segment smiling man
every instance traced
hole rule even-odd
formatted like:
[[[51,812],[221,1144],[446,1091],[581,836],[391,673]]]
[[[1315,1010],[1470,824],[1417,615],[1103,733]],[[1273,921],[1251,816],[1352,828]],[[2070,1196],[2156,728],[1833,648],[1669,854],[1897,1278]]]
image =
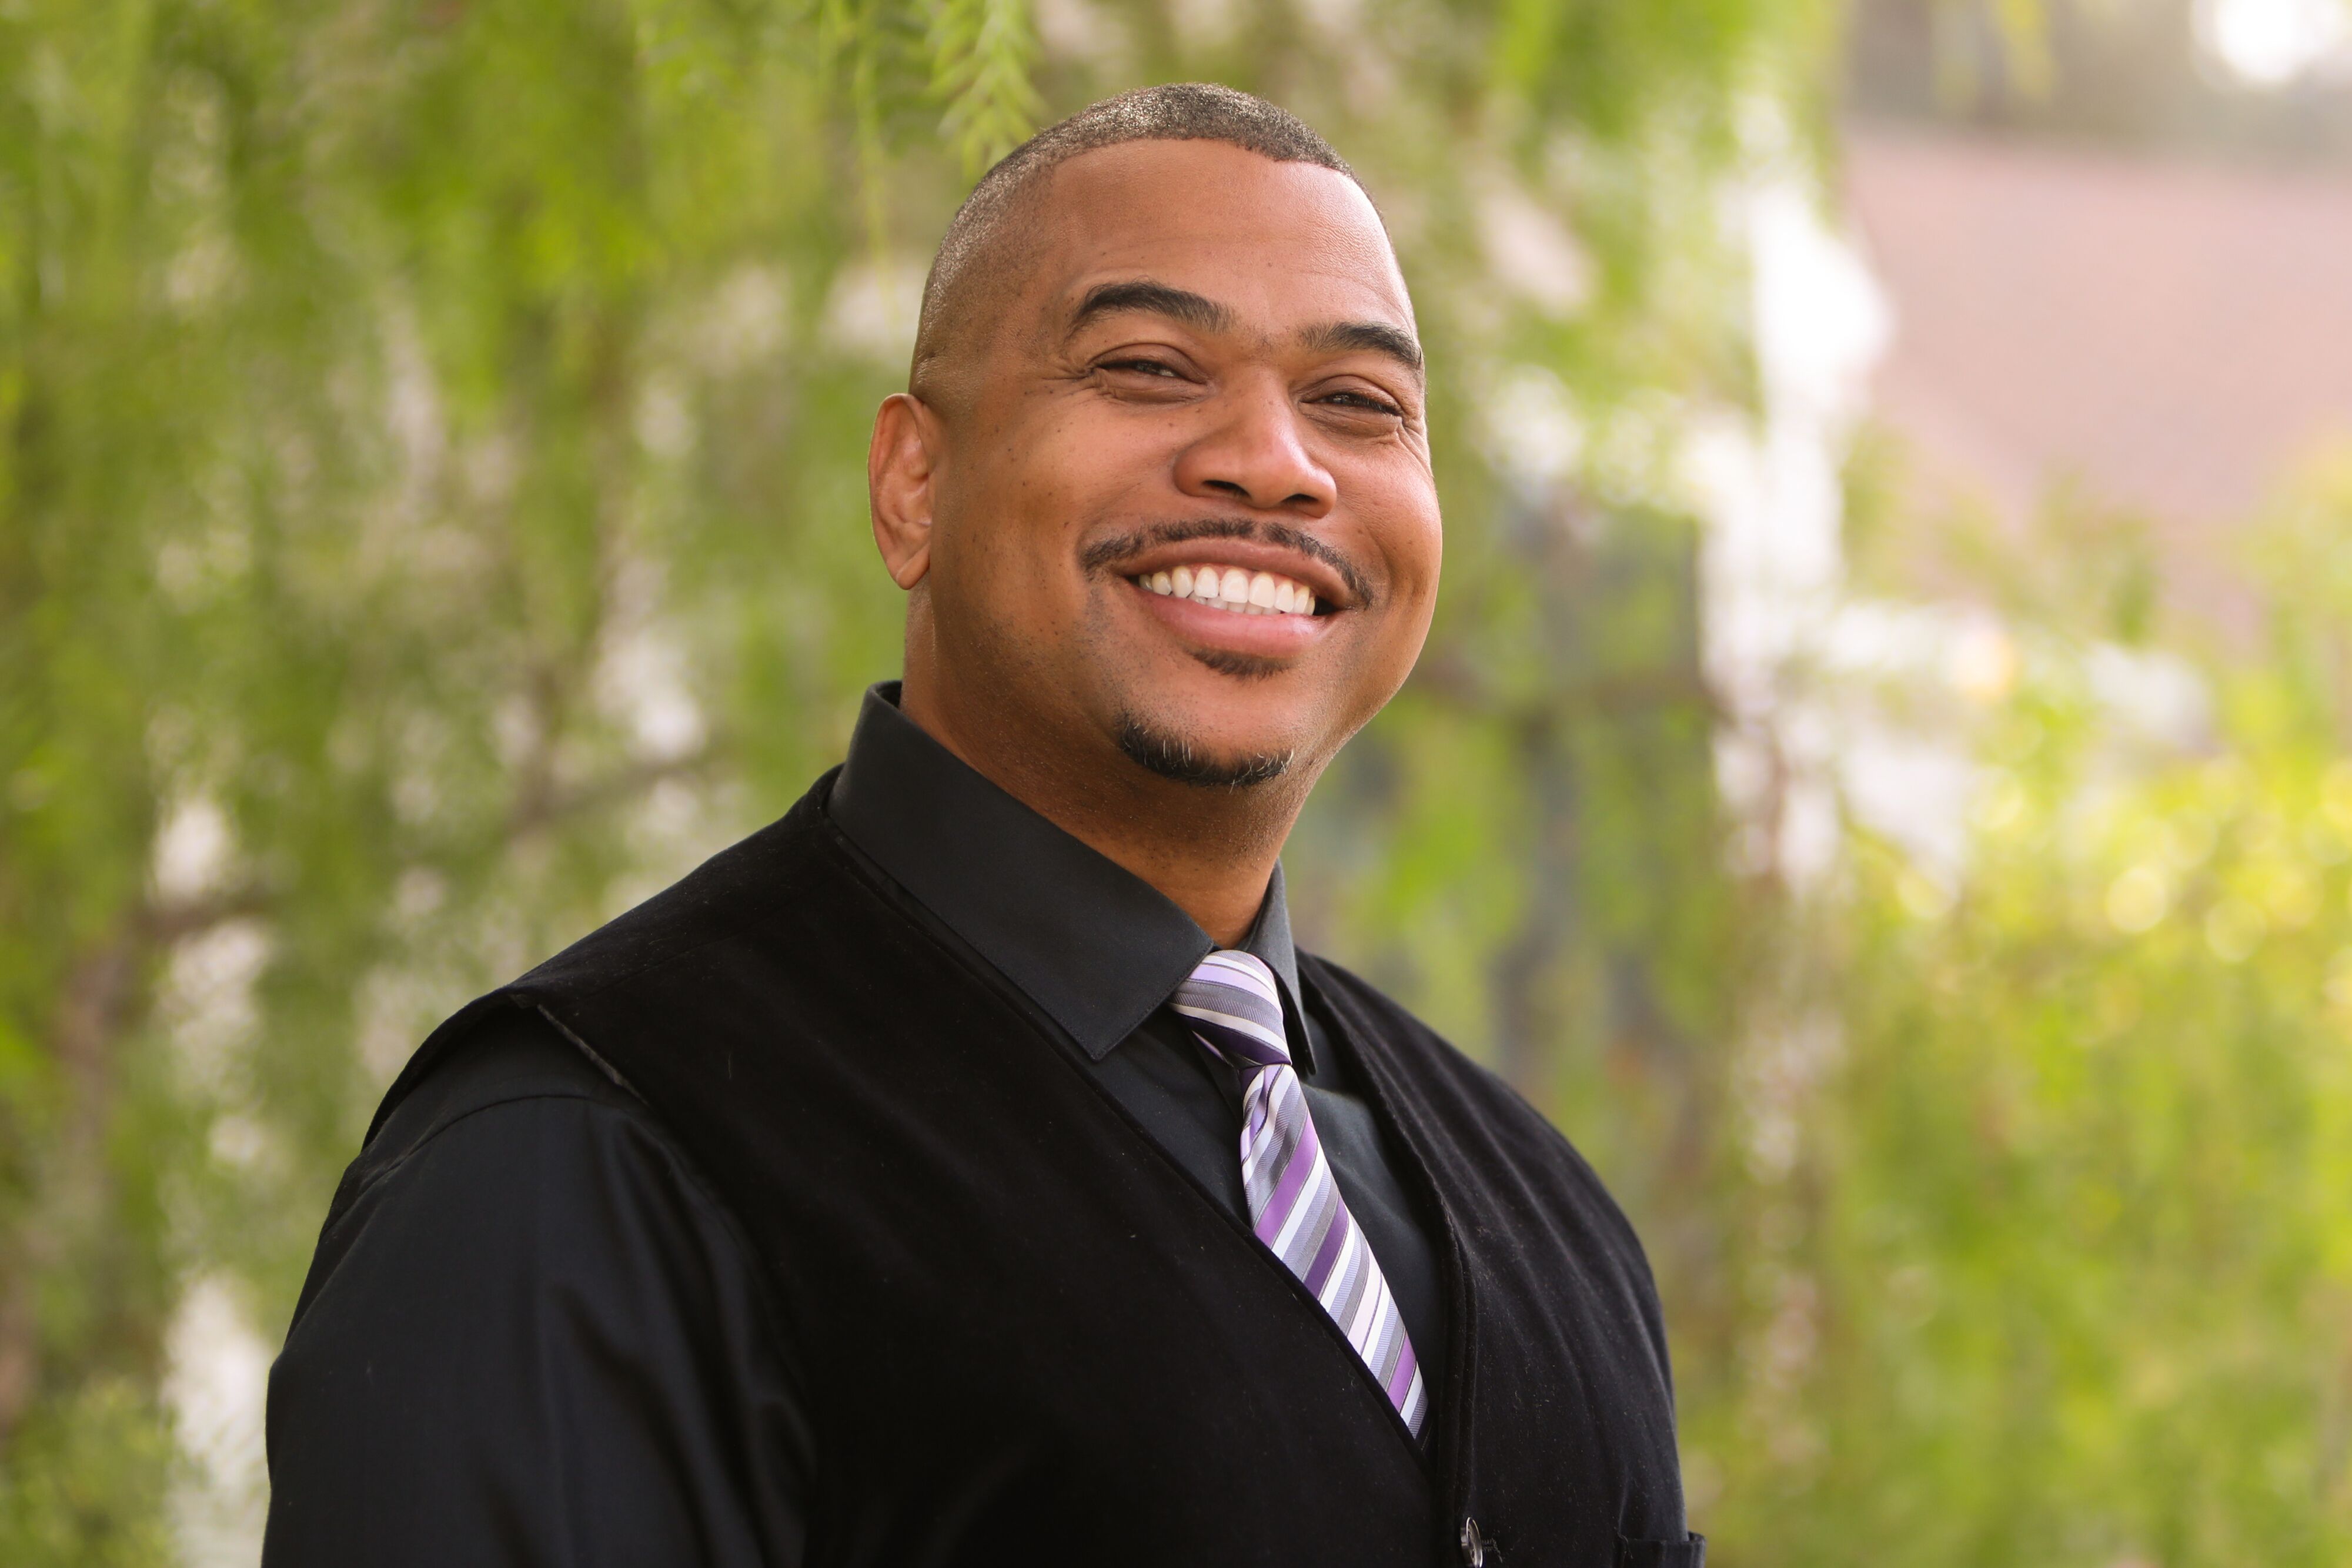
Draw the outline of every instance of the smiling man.
[[[334,1204],[271,1387],[269,1563],[1523,1564],[1696,1568],[1704,1546],[1684,1528],[1664,1333],[1639,1244],[1589,1169],[1533,1110],[1374,989],[1292,945],[1277,856],[1314,780],[1405,679],[1429,626],[1442,546],[1412,304],[1376,210],[1332,149],[1282,110],[1225,89],[1176,85],[1112,99],[1037,136],[989,172],[950,227],[927,288],[909,390],[883,403],[868,459],[875,539],[908,604],[904,681],[871,692],[846,758],[781,821],[436,1030],[394,1087]]]

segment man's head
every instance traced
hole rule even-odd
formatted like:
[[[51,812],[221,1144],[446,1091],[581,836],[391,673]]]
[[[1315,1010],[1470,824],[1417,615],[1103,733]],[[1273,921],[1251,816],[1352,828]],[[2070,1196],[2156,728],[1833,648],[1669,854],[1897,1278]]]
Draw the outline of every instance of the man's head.
[[[1434,598],[1441,543],[1412,305],[1376,211],[1338,155],[1307,127],[1272,105],[1224,89],[1187,85],[1123,94],[1040,134],[984,177],[950,226],[927,286],[909,392],[887,402],[877,421],[870,469],[877,541],[897,581],[908,590],[908,707],[986,771],[1053,771],[1081,794],[1124,768],[1196,785],[1305,784],[1398,687],[1419,653]]]

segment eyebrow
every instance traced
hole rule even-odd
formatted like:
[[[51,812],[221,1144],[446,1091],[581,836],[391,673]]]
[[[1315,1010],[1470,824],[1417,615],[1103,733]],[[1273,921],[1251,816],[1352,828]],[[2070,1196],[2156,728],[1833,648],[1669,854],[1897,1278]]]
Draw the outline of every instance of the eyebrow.
[[[1225,331],[1236,325],[1234,314],[1226,306],[1197,293],[1148,278],[1106,283],[1088,290],[1073,311],[1067,329],[1072,335],[1100,317],[1130,311],[1160,315],[1204,331]],[[1388,357],[1417,375],[1424,372],[1423,355],[1412,333],[1385,322],[1347,321],[1322,324],[1304,330],[1299,340],[1311,350],[1327,352],[1370,351]]]
[[[1099,317],[1130,311],[1158,314],[1209,332],[1229,329],[1234,324],[1232,313],[1226,307],[1196,293],[1148,278],[1102,284],[1087,291],[1073,313],[1068,329],[1072,334]]]
[[[1416,339],[1409,332],[1386,323],[1366,321],[1330,323],[1308,329],[1302,338],[1309,348],[1323,351],[1362,350],[1383,354],[1418,374],[1424,371],[1423,358]]]

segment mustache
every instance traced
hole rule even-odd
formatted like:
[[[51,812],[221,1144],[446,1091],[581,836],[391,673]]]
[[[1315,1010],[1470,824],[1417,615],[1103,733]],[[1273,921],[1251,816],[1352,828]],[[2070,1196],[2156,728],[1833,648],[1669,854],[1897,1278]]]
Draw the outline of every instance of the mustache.
[[[1152,523],[1088,545],[1081,554],[1081,566],[1090,573],[1107,572],[1153,549],[1201,538],[1242,539],[1268,543],[1295,550],[1331,569],[1346,585],[1356,607],[1369,607],[1374,598],[1369,576],[1344,554],[1311,534],[1286,524],[1239,517],[1174,520]]]

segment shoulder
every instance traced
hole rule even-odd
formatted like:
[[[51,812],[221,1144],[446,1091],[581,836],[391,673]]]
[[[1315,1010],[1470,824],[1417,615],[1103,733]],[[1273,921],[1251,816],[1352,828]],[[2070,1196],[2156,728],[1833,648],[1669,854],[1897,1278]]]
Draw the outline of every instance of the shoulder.
[[[600,1281],[653,1268],[669,1291],[698,1310],[718,1310],[716,1297],[756,1289],[739,1229],[669,1132],[638,1099],[541,1015],[518,1006],[472,1009],[464,1030],[387,1110],[338,1189],[296,1314],[295,1326],[343,1276],[399,1278],[405,1263],[429,1261],[445,1294],[470,1289],[523,1298],[552,1280]]]
[[[532,997],[587,997],[646,971],[677,964],[700,950],[809,908],[838,902],[845,890],[845,862],[823,805],[839,768],[822,776],[783,817],[713,855],[688,875],[583,937],[507,988],[513,994]]]
[[[518,1007],[560,1017],[586,999],[632,990],[632,982],[689,974],[717,954],[777,945],[768,927],[786,918],[820,921],[853,898],[856,881],[822,806],[837,769],[822,777],[782,818],[714,855],[685,877],[588,934],[536,967],[452,1015],[423,1042],[388,1090],[364,1140],[372,1157],[398,1120],[416,1128],[420,1116],[409,1108],[436,1081],[443,1098],[458,1092],[443,1072],[444,1060],[460,1051],[479,1058],[478,1030]],[[467,1092],[478,1086],[479,1064],[462,1069]],[[572,1055],[595,1060],[574,1038]]]
[[[596,1106],[625,1119],[642,1111],[635,1097],[536,1010],[510,1003],[469,1009],[447,1050],[399,1096],[391,1102],[352,1170],[363,1184],[382,1178],[461,1124],[489,1112],[548,1102],[574,1103],[582,1112]]]
[[[554,1557],[593,1563],[658,1560],[681,1539],[702,1541],[708,1562],[797,1561],[795,1507],[810,1451],[795,1355],[740,1231],[656,1120],[542,1018],[512,1007],[484,1015],[393,1110],[339,1190],[270,1384],[271,1543],[277,1562],[478,1562],[489,1540],[528,1539]]]

